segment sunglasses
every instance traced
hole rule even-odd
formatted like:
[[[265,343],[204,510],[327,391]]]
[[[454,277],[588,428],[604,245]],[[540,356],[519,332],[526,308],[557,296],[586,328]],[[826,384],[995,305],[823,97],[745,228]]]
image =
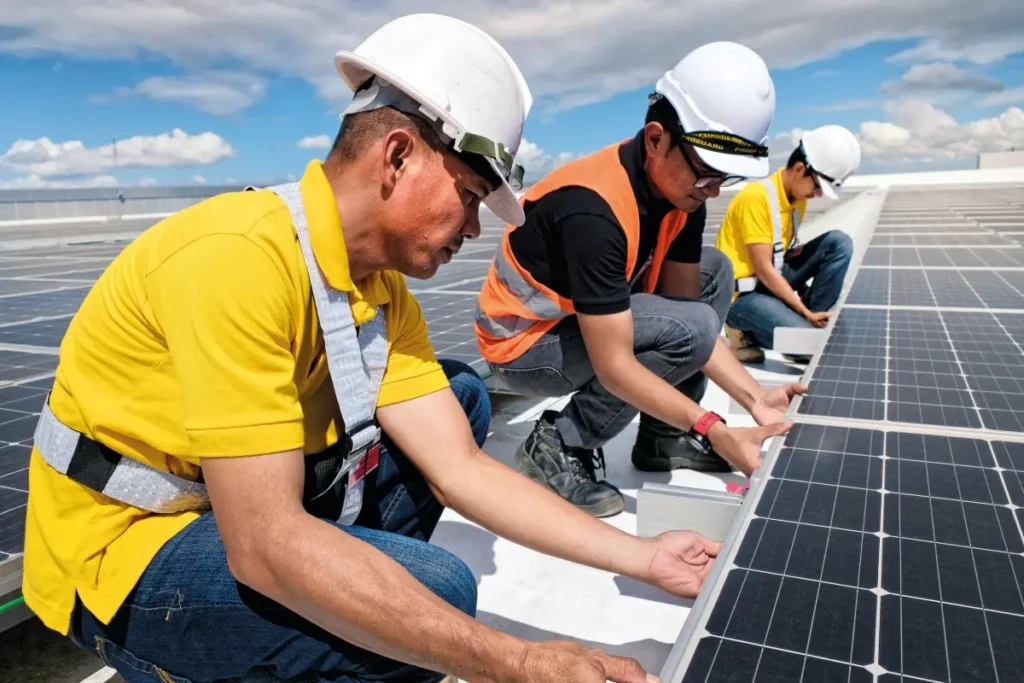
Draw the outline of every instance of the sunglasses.
[[[700,162],[696,163],[691,158],[692,145],[687,142],[685,134],[675,136],[676,141],[680,148],[680,152],[695,178],[694,186],[698,188],[729,187],[745,180],[745,176],[723,174],[707,167]]]

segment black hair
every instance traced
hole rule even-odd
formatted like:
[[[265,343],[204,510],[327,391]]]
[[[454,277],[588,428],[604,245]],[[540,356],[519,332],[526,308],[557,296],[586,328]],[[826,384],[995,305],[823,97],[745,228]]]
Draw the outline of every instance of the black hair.
[[[664,97],[658,97],[648,108],[645,121],[645,125],[653,122],[660,124],[669,134],[669,150],[676,144],[678,138],[683,132],[677,113],[669,100]]]
[[[791,154],[787,163],[787,168],[793,168],[798,163],[803,163],[806,168],[807,162],[805,153],[802,145],[798,145],[796,149]]]
[[[337,134],[328,153],[327,158],[348,161],[355,159],[373,142],[396,128],[402,128],[410,131],[425,142],[427,146],[435,151],[441,151],[446,148],[435,131],[427,121],[417,116],[407,114],[391,107],[384,107],[374,110],[347,115],[343,119]]]

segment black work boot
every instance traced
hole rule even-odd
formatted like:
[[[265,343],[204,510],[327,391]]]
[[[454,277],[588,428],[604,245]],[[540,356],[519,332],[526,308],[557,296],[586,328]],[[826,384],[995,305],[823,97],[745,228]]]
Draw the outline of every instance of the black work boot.
[[[655,425],[649,420],[642,419],[632,453],[632,463],[636,469],[648,472],[664,472],[679,469],[689,469],[702,472],[730,472],[732,468],[727,461],[714,452],[705,453],[690,442],[681,431],[662,423]]]
[[[596,481],[596,468],[606,471],[602,449],[590,450],[566,446],[554,423],[559,414],[553,411],[545,411],[531,433],[517,451],[516,460],[519,469],[530,478],[543,485],[582,510],[596,517],[610,517],[624,510],[624,499],[619,490],[606,481]]]

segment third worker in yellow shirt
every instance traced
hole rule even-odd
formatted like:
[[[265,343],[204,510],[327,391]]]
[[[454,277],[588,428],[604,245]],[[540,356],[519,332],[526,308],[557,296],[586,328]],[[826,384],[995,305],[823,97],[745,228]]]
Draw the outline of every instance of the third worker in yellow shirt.
[[[799,226],[804,216],[808,198],[822,196],[837,200],[841,196],[843,183],[859,167],[861,156],[859,144],[853,134],[842,126],[828,125],[805,133],[785,166],[767,178],[747,184],[730,203],[715,246],[732,260],[736,285],[733,302],[726,319],[726,330],[731,348],[741,362],[763,362],[765,349],[774,347],[774,332],[777,327],[824,327],[828,322],[831,309],[838,300],[853,251],[850,236],[839,230],[828,231],[803,245],[798,240]]]

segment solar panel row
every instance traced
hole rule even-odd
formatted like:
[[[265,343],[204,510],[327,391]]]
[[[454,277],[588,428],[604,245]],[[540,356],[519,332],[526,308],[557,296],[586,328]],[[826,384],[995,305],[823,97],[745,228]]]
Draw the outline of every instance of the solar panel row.
[[[691,637],[676,648],[680,658],[665,675],[670,683],[898,683],[938,683],[1024,680],[1024,403],[1024,250],[992,228],[987,212],[998,206],[1008,225],[1024,220],[1024,187],[964,191],[890,190],[869,245],[821,350],[808,369],[809,390],[792,416],[797,424],[767,460],[763,479],[755,481],[719,561],[720,566],[682,632]],[[944,223],[965,225],[947,231]]]

